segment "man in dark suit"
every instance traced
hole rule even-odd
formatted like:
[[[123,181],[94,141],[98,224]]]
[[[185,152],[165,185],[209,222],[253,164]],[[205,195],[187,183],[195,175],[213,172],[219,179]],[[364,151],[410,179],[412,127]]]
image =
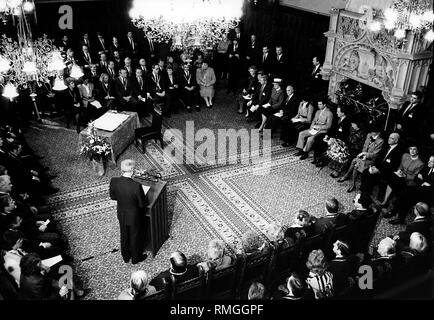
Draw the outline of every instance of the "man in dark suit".
[[[325,205],[327,212],[325,216],[317,219],[314,224],[314,234],[321,234],[330,230],[337,227],[344,225],[348,222],[347,216],[343,213],[339,213],[339,201],[335,198],[327,198]]]
[[[389,135],[388,141],[388,145],[383,148],[379,155],[376,159],[373,165],[363,171],[361,181],[361,185],[360,190],[365,193],[370,194],[372,193],[374,187],[381,181],[387,181],[392,173],[396,171],[400,164],[402,156],[402,149],[399,143],[400,137],[399,133],[393,133]]]
[[[97,40],[95,46],[96,50],[95,50],[98,54],[102,54],[100,53],[105,52],[107,55],[109,47],[101,32],[97,32]]]
[[[100,61],[98,62],[97,69],[98,75],[101,75],[101,73],[107,73],[108,71],[107,72],[108,67],[108,63],[107,54],[103,53],[101,53],[100,56]]]
[[[150,30],[149,29],[146,33],[146,35],[143,42],[143,54],[146,60],[148,65],[151,65],[155,57],[155,44],[152,38],[152,34]]]
[[[96,63],[96,59],[94,62],[94,58],[89,51],[89,48],[85,45],[83,45],[82,48],[80,59],[80,63],[84,68],[85,70],[89,70],[91,65],[95,63]]]
[[[80,45],[83,46],[85,46],[84,45],[88,47],[89,51],[93,56],[94,53],[93,46],[91,46],[89,38],[89,34],[88,33],[84,33],[83,36],[80,41]]]
[[[268,74],[273,71],[273,58],[270,52],[269,51],[269,47],[265,45],[264,45],[262,49],[262,55],[260,65],[262,69],[266,74]]]
[[[340,105],[342,106],[338,106],[336,111],[337,119],[335,123],[333,124],[331,129],[327,135],[325,133],[318,136],[314,143],[313,147],[314,155],[314,160],[311,162],[318,167],[322,167],[326,164],[322,156],[326,151],[328,146],[327,142],[330,137],[341,140],[346,143],[350,133],[351,122],[349,118],[347,109],[345,105]]]
[[[256,35],[252,34],[249,41],[246,46],[245,50],[245,54],[247,65],[250,66],[254,65],[256,66],[259,64],[261,52],[261,48],[257,41],[257,39]]]
[[[110,60],[111,61],[108,61],[107,73],[109,77],[110,81],[114,81],[118,75],[117,72],[116,66],[114,61]]]
[[[165,78],[162,73],[158,64],[152,65],[152,70],[151,74],[147,77],[147,96],[151,98],[155,106],[161,107],[161,111],[165,110],[166,96],[166,82]]]
[[[172,112],[177,113],[178,113],[179,93],[179,80],[171,65],[168,65],[166,69],[167,74],[166,75],[167,90],[166,93],[167,99],[166,106],[166,110],[163,110],[163,115],[170,117]]]
[[[428,242],[430,242],[432,237],[432,220],[430,216],[430,208],[426,203],[420,202],[414,206],[414,213],[416,217],[413,222],[408,225],[405,230],[401,232],[396,237],[395,235],[394,240],[397,240],[403,244],[403,245],[408,246],[409,244],[410,237],[413,232],[418,232],[427,238]]]
[[[348,213],[346,215],[349,221],[354,221],[370,217],[374,214],[373,210],[370,208],[372,201],[371,197],[369,195],[362,193],[358,193],[353,200],[354,206],[355,209]]]
[[[234,39],[232,44],[229,46],[227,51],[229,67],[229,71],[228,84],[227,93],[232,93],[236,94],[238,89],[240,75],[242,66],[241,59],[241,50],[239,42],[237,39]]]
[[[423,107],[421,103],[422,97],[422,93],[419,91],[414,91],[411,96],[410,101],[405,102],[399,110],[397,115],[396,126],[397,131],[402,133],[404,138],[418,138],[420,130],[420,126],[422,125],[422,120],[424,116],[424,112]]]
[[[192,70],[190,70],[190,66],[188,63],[184,63],[183,68],[179,76],[180,86],[181,99],[186,108],[187,111],[190,112],[192,111],[192,107],[195,106],[197,111],[200,112],[200,109],[198,99],[198,87],[195,75],[192,75]]]
[[[133,96],[131,80],[128,78],[126,69],[122,68],[119,73],[119,77],[115,81],[115,91],[117,100],[121,107],[121,110],[135,110],[137,104],[137,100]]]
[[[128,263],[131,258],[133,265],[146,259],[147,256],[143,254],[146,231],[145,209],[148,203],[147,198],[142,188],[141,184],[132,179],[135,168],[135,160],[127,159],[121,162],[122,177],[113,177],[110,182],[110,198],[117,201],[117,216],[120,224],[121,246],[121,252],[124,262]]]
[[[138,56],[139,52],[139,47],[137,41],[133,38],[133,34],[130,30],[127,34],[127,36],[125,44],[126,51],[126,55],[134,60],[136,60]],[[136,61],[135,61],[136,63],[138,62]]]
[[[293,122],[291,120],[297,115],[300,101],[295,93],[294,86],[288,85],[286,88],[286,92],[287,96],[283,105],[283,112],[282,123],[281,140],[283,141],[282,146],[285,147],[289,147],[296,134]],[[306,99],[302,98],[302,99],[303,102]]]
[[[276,55],[274,56],[273,67],[273,73],[276,77],[281,78],[287,80],[288,76],[288,60],[286,55],[283,51],[283,50],[282,46],[278,45],[280,46],[276,46]]]
[[[250,109],[248,121],[252,121],[260,119],[261,115],[258,110],[265,104],[269,102],[270,100],[272,88],[272,84],[268,82],[268,76],[265,74],[261,74],[259,77],[259,84],[256,91],[253,95],[252,100],[247,105]]]
[[[144,76],[141,68],[137,68],[135,71],[135,75],[132,79],[133,87],[133,95],[137,100],[137,110],[140,116],[144,116],[147,112],[148,105],[147,92],[147,84],[145,76]]]

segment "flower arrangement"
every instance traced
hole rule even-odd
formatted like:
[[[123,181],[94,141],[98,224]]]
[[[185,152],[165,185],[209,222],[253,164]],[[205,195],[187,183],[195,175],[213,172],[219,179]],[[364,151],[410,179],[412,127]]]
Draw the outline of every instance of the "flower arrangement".
[[[110,156],[111,152],[111,148],[110,144],[106,140],[106,139],[102,137],[97,135],[96,130],[92,123],[89,127],[89,133],[84,139],[80,148],[80,154],[86,157],[90,160],[97,160],[95,161],[106,160]]]

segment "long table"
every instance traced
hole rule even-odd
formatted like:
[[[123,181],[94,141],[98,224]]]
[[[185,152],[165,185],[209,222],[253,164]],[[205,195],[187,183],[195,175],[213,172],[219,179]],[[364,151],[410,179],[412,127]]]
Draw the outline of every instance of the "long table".
[[[130,115],[118,128],[111,132],[98,129],[96,129],[96,134],[107,139],[111,146],[111,155],[109,161],[116,165],[116,161],[120,154],[134,141],[135,131],[140,125],[138,114],[135,112],[129,112],[126,111],[122,112],[118,112],[118,113]],[[79,139],[79,145],[81,145],[85,137],[88,136],[88,128],[86,128],[80,132]]]

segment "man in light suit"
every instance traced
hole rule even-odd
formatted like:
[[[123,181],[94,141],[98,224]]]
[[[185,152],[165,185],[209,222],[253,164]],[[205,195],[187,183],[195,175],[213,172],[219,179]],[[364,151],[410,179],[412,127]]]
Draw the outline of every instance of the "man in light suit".
[[[132,264],[136,264],[146,259],[147,255],[143,253],[146,231],[145,209],[148,203],[147,198],[140,184],[132,179],[135,168],[135,160],[127,159],[121,162],[122,177],[113,177],[110,182],[110,198],[117,201],[117,215],[120,225],[121,247],[121,254],[125,263],[128,263],[131,258]]]
[[[300,132],[299,135],[296,147],[300,150],[296,155],[300,156],[300,160],[306,159],[317,137],[327,133],[331,129],[333,121],[333,114],[326,104],[324,100],[318,100],[318,106],[319,110],[317,111],[310,127],[311,128]]]

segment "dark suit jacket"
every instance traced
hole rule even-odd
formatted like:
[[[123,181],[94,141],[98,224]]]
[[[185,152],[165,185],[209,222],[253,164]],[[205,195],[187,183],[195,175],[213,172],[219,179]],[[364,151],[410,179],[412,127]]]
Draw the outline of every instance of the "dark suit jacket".
[[[109,44],[104,38],[104,46],[102,45],[100,39],[99,41],[98,37],[94,43],[94,49],[98,54],[102,52],[108,53],[109,51]]]
[[[349,222],[347,216],[342,213],[338,213],[334,215],[327,215],[323,217],[318,218],[314,224],[314,234],[321,234],[330,230],[336,227],[342,226]]]
[[[261,87],[263,86],[259,83],[256,91],[253,96],[252,103],[253,105],[257,105],[259,104],[261,106],[269,102],[271,96],[272,84],[267,82],[263,90],[261,92]]]
[[[133,91],[132,90],[132,84],[130,79],[128,78],[126,78],[126,85],[124,86],[121,81],[119,77],[115,79],[115,93],[118,100],[121,101],[123,97],[132,96]]]
[[[80,57],[79,61],[80,65],[85,66],[87,65],[88,67],[89,68],[91,64],[95,64],[97,61],[97,60],[90,52],[89,55],[89,59],[85,56],[84,52],[80,52]]]
[[[374,214],[372,210],[370,208],[366,210],[353,210],[347,214],[348,219],[351,221],[362,219],[370,217]]]
[[[145,59],[149,61],[151,59],[151,55],[156,53],[156,43],[153,41],[152,40],[153,50],[152,52],[150,44],[148,37],[144,37],[142,44],[143,56],[144,54]]]
[[[187,269],[185,273],[181,275],[174,275],[174,277],[177,283],[181,283],[197,277],[198,277],[199,273],[199,268],[195,265],[187,265]],[[167,283],[170,283],[170,279],[172,275],[169,269],[158,274],[155,278],[151,280],[150,285],[154,286],[157,290],[158,291],[162,289],[162,283],[163,285],[162,279],[165,278]]]
[[[397,170],[400,164],[403,152],[401,146],[397,145],[388,155],[387,153],[389,149],[389,145],[386,145],[382,150],[374,162],[374,166],[377,167],[382,175],[386,177],[393,172]]]
[[[257,88],[258,84],[258,80],[256,75],[253,77],[250,76],[250,73],[249,75],[245,80],[244,84],[243,85],[243,90],[244,88],[247,92],[247,94],[254,94],[254,93]]]
[[[65,109],[69,112],[75,112],[77,108],[73,105],[79,102],[82,107],[82,101],[80,93],[78,88],[76,86],[72,91],[68,88],[64,90],[63,95],[63,104]]]
[[[239,71],[239,69],[241,65],[241,48],[239,43],[236,49],[234,49],[234,44],[230,44],[228,47],[227,53],[229,64],[229,71],[231,72],[235,71]],[[238,54],[238,57],[234,55]]]
[[[411,234],[414,232],[418,232],[425,236],[427,238],[428,242],[431,240],[432,236],[432,220],[429,218],[420,218],[407,225],[405,230],[399,233],[399,241],[407,245],[409,244]]]
[[[161,92],[166,90],[166,81],[164,76],[165,75],[161,73],[160,72],[158,80],[154,78],[152,73],[150,74],[149,74],[146,81],[147,81],[147,92],[150,93],[150,94],[152,98],[157,100],[162,99],[155,94],[158,92],[162,93]]]
[[[110,82],[109,81],[107,87],[101,83],[99,83],[96,89],[96,98],[100,103],[104,105],[107,103],[105,97],[109,95],[109,96],[114,97],[116,96],[113,84]]]
[[[61,299],[57,292],[61,289],[57,289],[53,286],[50,278],[39,273],[38,273],[27,276],[21,274],[20,281],[20,285],[19,294],[21,299],[26,300],[56,300]]]
[[[178,75],[179,82],[181,90],[182,89],[184,89],[186,87],[197,86],[196,80],[195,73],[192,72],[192,70],[190,70],[189,75],[189,77],[186,77],[185,72],[182,70],[181,70]]]
[[[136,97],[141,96],[142,98],[146,98],[147,96],[147,79],[144,77],[142,77],[142,81],[141,85],[139,79],[136,78],[138,77],[133,77],[132,79],[133,95]]]
[[[249,40],[248,44],[246,46],[244,51],[244,55],[247,57],[250,57],[250,60],[247,60],[247,62],[249,66],[253,65],[258,66],[258,63],[260,59],[261,53],[261,45],[260,45],[257,40],[254,45],[253,45],[251,41]]]
[[[337,119],[335,124],[332,128],[331,133],[330,131],[330,136],[333,137],[337,138],[345,142],[347,142],[350,133],[351,123],[350,119],[347,115],[339,124],[338,120],[339,121],[338,117],[336,117]]]
[[[260,54],[259,59],[259,63],[260,67],[265,73],[269,73],[273,71],[274,64],[275,58],[272,54],[269,51],[267,57],[264,62],[263,57],[263,53]]]
[[[133,48],[130,41],[128,37],[125,38],[124,47],[126,48],[125,53],[127,56],[131,58],[139,53],[139,47],[138,43],[134,38],[134,37],[132,38],[134,45],[134,50]]]
[[[145,214],[144,209],[148,203],[147,199],[142,189],[141,184],[130,178],[124,177],[113,177],[110,182],[110,198],[117,201],[117,215],[120,225],[133,226],[141,225],[142,221],[144,220]]]
[[[403,114],[411,102],[407,101],[402,106],[399,110],[397,120],[396,122],[402,125],[402,131],[405,137],[417,137],[420,131],[420,127],[422,124],[425,112],[423,107],[420,103],[412,107],[412,109],[404,114]]]
[[[298,112],[299,103],[299,99],[298,98],[294,93],[289,101],[288,101],[286,96],[283,106],[284,117],[290,119],[296,116]]]
[[[283,52],[279,61],[277,55],[273,55],[273,70],[274,74],[278,77],[282,77],[284,78],[287,74],[288,70],[288,64],[289,66],[287,55],[284,53]]]

